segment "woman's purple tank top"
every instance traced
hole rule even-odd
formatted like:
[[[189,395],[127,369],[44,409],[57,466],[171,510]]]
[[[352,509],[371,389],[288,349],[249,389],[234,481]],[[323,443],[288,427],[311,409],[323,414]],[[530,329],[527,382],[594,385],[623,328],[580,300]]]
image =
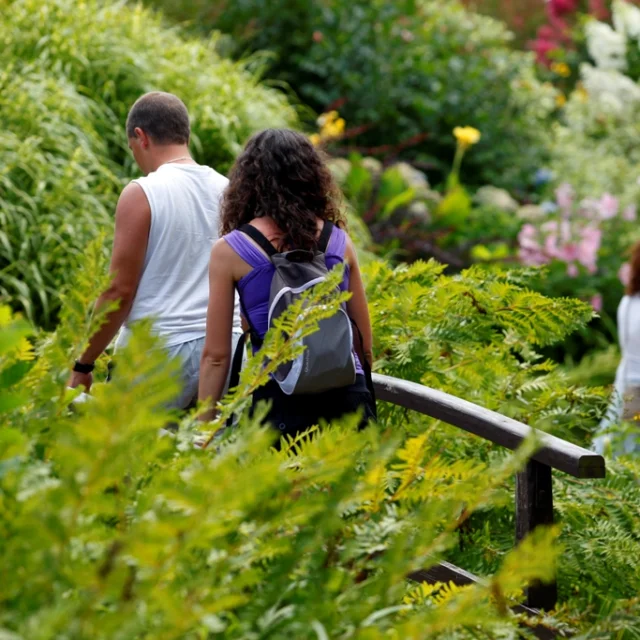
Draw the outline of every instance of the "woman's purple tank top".
[[[268,328],[268,306],[271,283],[274,274],[275,268],[271,261],[250,239],[247,235],[237,230],[233,230],[223,238],[237,254],[248,264],[252,267],[251,271],[239,280],[236,284],[240,299],[242,311],[250,325],[260,338],[264,338]],[[336,264],[343,263],[347,239],[346,232],[334,225],[325,254],[326,269],[332,269]],[[340,285],[342,291],[347,290],[349,285],[349,266],[345,263],[344,277]],[[356,374],[362,374],[363,370],[356,354]]]

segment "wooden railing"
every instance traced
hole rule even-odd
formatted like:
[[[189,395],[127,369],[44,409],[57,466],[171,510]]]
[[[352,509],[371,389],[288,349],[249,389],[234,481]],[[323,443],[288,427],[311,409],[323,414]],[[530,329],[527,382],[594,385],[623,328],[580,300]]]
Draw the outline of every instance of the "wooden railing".
[[[394,404],[443,421],[501,446],[514,450],[534,431],[541,445],[516,478],[515,500],[516,514],[515,540],[516,544],[539,525],[553,524],[552,468],[578,478],[604,478],[606,473],[604,457],[559,438],[537,431],[522,423],[464,400],[419,384],[374,373],[373,380],[378,400]],[[442,563],[411,574],[413,579],[431,581],[452,581],[457,584],[466,584],[478,580],[475,576],[449,563]],[[527,591],[526,606],[533,609],[551,610],[557,602],[557,585],[553,583],[531,586]]]

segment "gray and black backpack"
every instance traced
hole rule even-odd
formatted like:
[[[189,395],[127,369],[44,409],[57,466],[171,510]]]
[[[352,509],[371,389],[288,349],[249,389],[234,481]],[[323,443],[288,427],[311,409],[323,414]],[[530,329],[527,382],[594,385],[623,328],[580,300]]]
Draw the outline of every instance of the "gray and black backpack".
[[[288,395],[319,393],[353,384],[356,377],[356,367],[353,352],[353,339],[352,324],[346,310],[346,305],[342,304],[339,310],[332,316],[320,321],[318,330],[300,341],[306,349],[294,360],[278,367],[273,376],[283,393]],[[251,225],[243,225],[239,230],[254,240],[267,254],[276,268],[270,288],[268,319],[268,327],[302,294],[326,279],[328,272],[324,255],[334,226],[327,220],[320,235],[317,251],[293,250],[278,253],[261,232]],[[252,342],[257,348],[256,338],[251,330]]]

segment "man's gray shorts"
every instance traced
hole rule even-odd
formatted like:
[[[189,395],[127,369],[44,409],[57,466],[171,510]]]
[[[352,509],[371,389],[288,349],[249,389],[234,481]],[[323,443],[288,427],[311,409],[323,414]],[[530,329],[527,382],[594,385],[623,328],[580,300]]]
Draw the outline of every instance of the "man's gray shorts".
[[[182,389],[178,397],[167,406],[174,408],[184,409],[190,406],[197,400],[199,380],[200,364],[205,338],[201,338],[166,348],[167,352],[171,359],[176,358],[180,358],[181,362],[181,367]],[[243,333],[234,331],[232,335],[232,344],[231,357],[235,352],[236,346]],[[231,367],[230,367],[225,386],[224,393],[226,393],[228,386]]]

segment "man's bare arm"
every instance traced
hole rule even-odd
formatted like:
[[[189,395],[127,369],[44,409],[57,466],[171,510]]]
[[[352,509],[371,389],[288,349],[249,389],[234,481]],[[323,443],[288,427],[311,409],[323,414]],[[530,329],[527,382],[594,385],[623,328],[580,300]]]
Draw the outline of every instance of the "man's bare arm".
[[[122,192],[116,209],[114,242],[110,269],[113,279],[109,289],[100,296],[96,304],[96,309],[114,301],[118,302],[118,308],[107,315],[106,321],[97,333],[91,337],[88,347],[78,360],[83,363],[93,363],[110,343],[122,325],[131,308],[141,276],[146,252],[151,221],[151,213],[148,201],[141,187],[135,183],[130,183]],[[83,374],[73,374],[70,386],[87,385]]]

